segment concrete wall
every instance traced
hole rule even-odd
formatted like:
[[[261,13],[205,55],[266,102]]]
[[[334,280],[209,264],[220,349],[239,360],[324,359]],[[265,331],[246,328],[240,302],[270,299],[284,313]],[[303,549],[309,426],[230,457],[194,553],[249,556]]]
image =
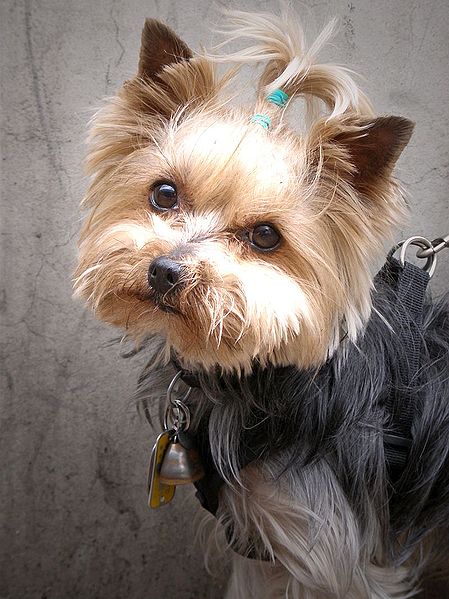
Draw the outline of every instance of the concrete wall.
[[[81,167],[86,124],[95,107],[135,70],[141,26],[146,15],[160,18],[177,30],[193,48],[211,39],[209,23],[216,18],[208,1],[132,0],[127,2],[79,0],[3,0],[0,5],[2,82],[1,191],[2,268],[0,306],[1,314],[2,390],[0,450],[1,598],[145,598],[214,599],[222,596],[223,578],[209,578],[202,564],[201,552],[193,545],[195,501],[190,490],[182,490],[171,507],[151,514],[146,507],[145,484],[147,463],[154,434],[137,416],[130,401],[140,364],[119,358],[117,347],[107,344],[116,334],[72,301],[70,280],[76,256],[75,242],[80,220],[78,204],[86,184]],[[342,29],[336,44],[326,55],[348,63],[367,78],[366,87],[380,113],[404,114],[418,123],[413,140],[400,162],[400,174],[411,195],[413,220],[406,232],[421,233],[432,237],[449,232],[448,172],[448,123],[449,6],[446,1],[372,0],[305,0],[300,6],[318,26],[335,13],[341,17]],[[442,259],[433,287],[442,290],[449,280],[449,252]],[[276,2],[249,0],[234,4],[250,9],[273,9]]]

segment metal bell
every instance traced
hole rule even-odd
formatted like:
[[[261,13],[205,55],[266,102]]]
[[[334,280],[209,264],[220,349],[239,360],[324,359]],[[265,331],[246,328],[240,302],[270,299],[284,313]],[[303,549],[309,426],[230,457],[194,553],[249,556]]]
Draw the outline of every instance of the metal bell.
[[[169,445],[165,453],[161,467],[160,474],[160,481],[165,484],[170,485],[181,485],[195,482],[200,479],[205,475],[199,454],[193,446],[185,447],[181,444],[178,438],[175,438]]]

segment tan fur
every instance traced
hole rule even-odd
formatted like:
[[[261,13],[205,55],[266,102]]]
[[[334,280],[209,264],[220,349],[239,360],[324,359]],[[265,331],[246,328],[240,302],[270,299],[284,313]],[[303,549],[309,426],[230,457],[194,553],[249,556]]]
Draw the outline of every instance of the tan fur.
[[[214,61],[206,56],[189,57],[188,48],[165,26],[150,21],[144,32],[139,75],[128,82],[93,120],[87,170],[94,178],[82,204],[90,211],[80,238],[80,258],[75,277],[75,292],[87,300],[100,318],[125,330],[138,343],[153,332],[165,337],[167,356],[172,347],[187,366],[248,371],[254,360],[307,367],[319,365],[331,355],[345,334],[355,340],[371,311],[369,265],[404,212],[405,206],[400,189],[391,176],[391,168],[410,135],[410,127],[396,133],[397,123],[376,125],[369,104],[346,70],[312,63],[318,48],[331,33],[329,27],[310,51],[305,51],[302,33],[287,42],[279,21],[266,16],[246,17],[238,11],[233,19],[239,24],[234,36],[267,37],[261,47],[231,58],[240,60],[271,59],[260,82],[265,91],[282,82],[292,96],[306,95],[323,100],[327,110],[302,137],[287,127],[278,108],[267,104],[262,94],[253,106],[231,107],[226,87],[236,72],[232,69],[221,79],[215,74]],[[178,314],[162,313],[151,299],[147,279],[148,265],[158,256],[175,254],[187,270],[184,290],[166,302],[175,302]],[[164,215],[149,207],[148,192],[158,180],[175,181],[179,192],[181,209]],[[241,232],[266,222],[275,226],[283,238],[277,250],[260,253],[239,238]],[[395,152],[369,176],[363,169],[385,151],[381,146],[384,129]],[[268,132],[250,120],[255,112],[269,112],[274,122]],[[163,54],[154,56],[157,39],[162,45]],[[366,165],[356,162],[366,148]],[[377,130],[381,132],[375,145],[371,139]]]

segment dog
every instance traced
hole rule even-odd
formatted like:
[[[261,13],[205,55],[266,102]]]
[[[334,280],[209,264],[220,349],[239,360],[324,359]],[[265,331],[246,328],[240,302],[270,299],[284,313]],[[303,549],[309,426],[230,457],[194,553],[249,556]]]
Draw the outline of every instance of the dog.
[[[231,40],[249,39],[248,47],[228,54],[194,53],[170,28],[155,20],[145,21],[137,72],[93,119],[87,167],[92,180],[82,205],[89,210],[80,237],[75,289],[100,319],[120,328],[150,358],[139,387],[147,405],[157,399],[178,369],[189,387],[190,428],[205,464],[206,477],[218,479],[210,508],[233,551],[234,564],[227,595],[231,599],[291,597],[297,599],[405,599],[418,591],[423,572],[447,551],[449,507],[449,309],[446,301],[435,304],[424,298],[419,336],[420,376],[397,382],[394,373],[409,360],[403,335],[415,327],[413,319],[397,325],[407,311],[385,271],[373,279],[372,268],[409,212],[403,191],[392,170],[412,134],[413,122],[400,116],[378,116],[348,69],[316,61],[318,50],[331,36],[335,23],[328,25],[308,49],[299,21],[290,12],[278,16],[231,11],[225,28]],[[391,469],[386,444],[398,406],[391,408],[388,397],[398,388],[413,396],[413,416],[404,461]],[[236,75],[243,64],[264,63],[254,103],[240,106]],[[303,130],[287,123],[288,108],[298,100],[304,102]],[[223,75],[218,75],[218,63],[233,63]]]

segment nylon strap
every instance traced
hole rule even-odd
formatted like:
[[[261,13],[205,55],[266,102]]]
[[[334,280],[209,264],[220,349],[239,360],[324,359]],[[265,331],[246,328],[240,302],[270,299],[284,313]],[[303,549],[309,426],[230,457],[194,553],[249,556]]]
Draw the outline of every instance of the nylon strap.
[[[384,451],[391,482],[397,483],[405,469],[409,451],[412,441],[412,431],[413,423],[419,404],[419,395],[422,337],[423,311],[427,286],[429,281],[429,275],[425,270],[405,261],[403,268],[397,260],[390,258],[384,268],[388,270],[385,277],[393,287],[396,293],[397,308],[396,312],[397,320],[392,324],[398,343],[398,362],[392,370],[391,390],[385,406],[390,418],[388,430],[384,434]]]

